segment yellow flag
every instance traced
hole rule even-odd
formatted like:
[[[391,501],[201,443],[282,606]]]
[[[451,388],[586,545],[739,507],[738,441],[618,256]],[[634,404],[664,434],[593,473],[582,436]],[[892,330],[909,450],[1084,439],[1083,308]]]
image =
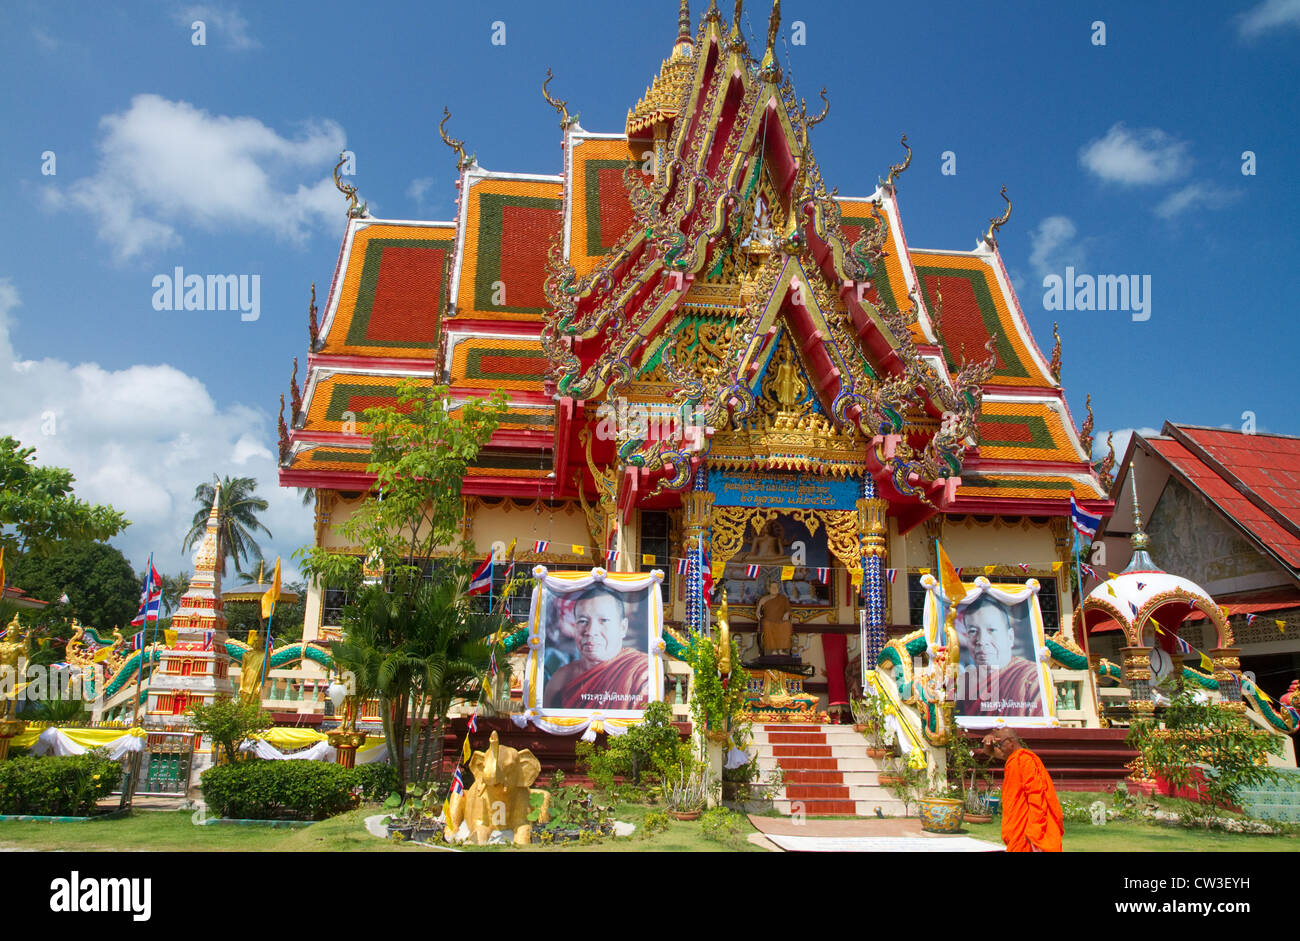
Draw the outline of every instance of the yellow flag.
[[[928,568],[921,568],[918,573],[923,575],[927,574],[931,574],[932,569]]]
[[[715,581],[722,578],[725,571],[726,562],[714,561],[711,566],[712,576]]]
[[[585,551],[586,547],[581,545],[573,544],[571,547],[573,553],[580,556],[585,555]]]
[[[653,566],[656,562],[656,557],[651,554],[642,554],[642,564],[645,566]]]
[[[1054,572],[1058,572],[1062,567],[1064,563],[1060,561],[1052,562],[1051,570]]]
[[[462,751],[462,763],[468,764],[470,758],[472,754],[472,749],[468,732],[464,740]]]
[[[851,578],[853,589],[860,589],[863,581],[863,573],[859,570],[851,572]]]
[[[1201,657],[1200,664],[1201,668],[1209,672],[1213,672],[1213,662],[1205,653],[1201,653]]]
[[[965,587],[941,544],[936,543],[937,557],[943,593],[946,599],[951,603],[959,602],[965,595]]]
[[[1272,703],[1274,700],[1256,684],[1252,684],[1252,688],[1257,694],[1268,702]]]
[[[2,591],[5,584],[4,551],[4,548],[0,547],[0,591]]]
[[[787,565],[782,567],[780,577],[781,581],[788,581],[793,579],[794,575],[794,565]]]
[[[1280,632],[1285,633],[1286,624],[1284,620],[1275,620],[1275,624],[1276,624]]]
[[[164,629],[165,642],[167,647],[172,648],[176,647],[178,640],[178,633],[176,630],[168,629]]]
[[[270,617],[281,594],[281,560],[277,556],[271,586],[262,596],[261,603],[261,617],[266,618]]]
[[[1108,582],[1106,585],[1107,592],[1113,597],[1118,597],[1115,592],[1112,585]]]
[[[985,575],[989,575],[993,573],[996,568],[996,565],[987,565],[983,567],[983,571]]]
[[[450,812],[450,793],[444,801],[443,808],[442,806],[443,814],[444,826],[448,825],[451,819]]]
[[[93,656],[94,662],[99,663],[103,662],[111,655],[113,648],[111,647],[103,647],[96,651]]]

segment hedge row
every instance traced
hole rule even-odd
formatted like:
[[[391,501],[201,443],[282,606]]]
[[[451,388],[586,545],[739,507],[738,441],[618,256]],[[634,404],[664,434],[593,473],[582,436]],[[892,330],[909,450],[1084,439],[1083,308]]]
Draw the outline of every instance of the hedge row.
[[[15,757],[0,763],[0,815],[88,816],[94,812],[97,801],[107,796],[120,785],[122,768],[120,764],[92,751],[84,755],[55,757]]]
[[[359,799],[382,800],[398,786],[396,769],[388,764],[363,765],[354,769],[317,761],[292,761],[249,759],[210,768],[202,774],[201,783],[204,800],[212,811],[223,818],[273,820],[279,819],[320,820],[353,808]]]

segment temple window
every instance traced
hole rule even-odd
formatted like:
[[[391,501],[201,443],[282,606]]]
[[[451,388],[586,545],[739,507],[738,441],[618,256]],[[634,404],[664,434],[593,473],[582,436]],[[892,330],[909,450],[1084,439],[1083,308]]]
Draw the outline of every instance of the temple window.
[[[663,594],[665,598],[671,598],[675,567],[671,560],[670,525],[669,514],[665,511],[643,510],[640,515],[640,552],[634,560],[634,568],[638,571],[647,567],[642,563],[641,556],[650,555],[654,557],[653,567],[661,569],[664,573]]]

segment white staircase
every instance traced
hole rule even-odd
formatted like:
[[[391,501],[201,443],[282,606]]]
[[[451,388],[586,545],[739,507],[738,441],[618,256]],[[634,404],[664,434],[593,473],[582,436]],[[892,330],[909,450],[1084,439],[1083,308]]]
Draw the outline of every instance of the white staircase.
[[[786,815],[874,817],[882,816],[904,816],[904,804],[878,782],[882,762],[868,757],[865,737],[845,725],[777,724],[755,724],[752,747],[757,750],[759,770],[765,780],[774,768],[781,767],[785,784],[773,794],[773,808]]]

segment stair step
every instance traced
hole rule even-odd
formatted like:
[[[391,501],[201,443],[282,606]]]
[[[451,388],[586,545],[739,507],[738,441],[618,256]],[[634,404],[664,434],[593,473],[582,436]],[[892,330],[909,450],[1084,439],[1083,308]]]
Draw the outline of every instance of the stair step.
[[[837,816],[871,818],[875,817],[875,808],[879,807],[885,817],[905,817],[905,805],[896,799],[885,799],[874,801],[831,801],[821,802],[777,799],[773,801],[773,809],[785,815],[801,814],[805,816]]]

